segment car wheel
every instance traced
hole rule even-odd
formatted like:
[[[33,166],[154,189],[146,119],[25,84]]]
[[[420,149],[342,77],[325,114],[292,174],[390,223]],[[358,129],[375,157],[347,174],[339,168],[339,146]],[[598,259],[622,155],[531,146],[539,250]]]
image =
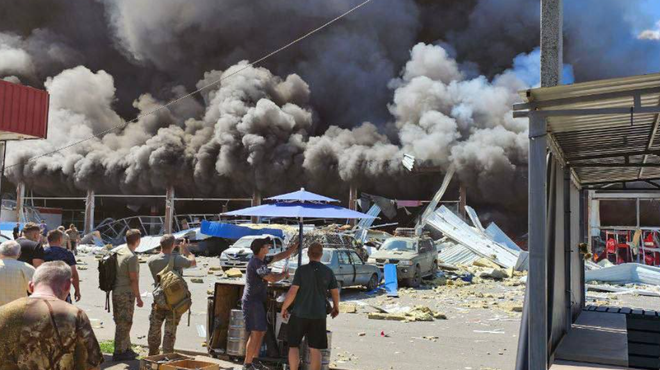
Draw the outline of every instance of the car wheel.
[[[418,287],[421,283],[422,277],[421,272],[421,268],[418,266],[416,266],[414,276],[411,278],[407,279],[407,285],[414,288]]]
[[[436,277],[438,269],[438,266],[437,261],[433,261],[429,276],[427,276],[427,279],[430,280],[434,280]]]
[[[373,274],[368,283],[366,286],[366,290],[370,292],[371,291],[375,290],[378,286],[378,278],[376,274]]]

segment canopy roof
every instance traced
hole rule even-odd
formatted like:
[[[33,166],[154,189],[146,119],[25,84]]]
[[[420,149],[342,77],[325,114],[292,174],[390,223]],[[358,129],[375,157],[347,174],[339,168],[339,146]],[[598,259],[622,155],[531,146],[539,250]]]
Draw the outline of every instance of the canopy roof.
[[[339,202],[338,200],[310,192],[306,191],[303,187],[301,190],[268,198],[266,198],[267,200],[284,201],[309,202]]]
[[[347,219],[376,218],[370,215],[329,204],[307,203],[292,202],[290,203],[279,203],[262,205],[229,212],[222,215],[231,216],[247,216],[268,217],[273,218],[277,217],[284,218],[314,218],[337,219]]]
[[[576,180],[583,186],[645,180],[660,179],[660,139],[658,133],[660,106],[660,74],[653,74],[531,89],[519,92],[525,103],[514,105],[514,117],[530,117],[530,123],[535,119],[545,119],[547,124],[548,143],[553,152],[563,164],[570,167]]]

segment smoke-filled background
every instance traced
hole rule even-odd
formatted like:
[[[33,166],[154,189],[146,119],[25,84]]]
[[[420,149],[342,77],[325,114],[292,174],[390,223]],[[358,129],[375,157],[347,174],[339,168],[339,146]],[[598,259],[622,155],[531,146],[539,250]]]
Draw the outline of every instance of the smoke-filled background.
[[[256,67],[251,67],[194,97],[130,123],[133,118],[230,74],[356,5],[357,0],[311,1],[120,0],[72,1],[4,0],[0,12],[0,78],[46,89],[51,93],[49,136],[45,141],[10,143],[7,154],[7,175],[13,182],[24,181],[31,190],[46,195],[76,194],[91,188],[100,193],[162,194],[167,185],[174,185],[178,195],[211,196],[250,196],[255,188],[266,196],[304,186],[331,195],[346,195],[348,184],[356,184],[361,190],[401,199],[430,199],[441,177],[410,176],[401,166],[401,157],[407,152],[426,164],[445,167],[455,164],[460,182],[467,186],[469,202],[485,217],[496,220],[511,232],[526,229],[527,120],[512,118],[511,107],[518,99],[517,91],[539,84],[539,2],[531,0],[375,0],[349,16]],[[660,28],[647,1],[592,0],[565,1],[565,60],[564,83],[655,72],[660,55]],[[118,125],[124,127],[77,146],[27,162],[30,157],[48,152]]]

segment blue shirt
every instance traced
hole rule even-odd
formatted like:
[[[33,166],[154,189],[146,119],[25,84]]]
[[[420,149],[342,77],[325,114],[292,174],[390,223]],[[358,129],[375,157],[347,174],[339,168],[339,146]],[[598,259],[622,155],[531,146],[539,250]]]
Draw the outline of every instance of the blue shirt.
[[[44,259],[46,262],[55,261],[61,261],[65,262],[68,266],[73,266],[77,264],[75,257],[72,252],[67,250],[64,248],[57,246],[51,246],[44,249]]]
[[[271,271],[267,265],[272,261],[272,256],[266,256],[265,260],[262,260],[253,255],[248,263],[246,274],[246,283],[242,299],[244,304],[265,302],[267,298],[267,288],[268,282],[263,278],[271,273]]]

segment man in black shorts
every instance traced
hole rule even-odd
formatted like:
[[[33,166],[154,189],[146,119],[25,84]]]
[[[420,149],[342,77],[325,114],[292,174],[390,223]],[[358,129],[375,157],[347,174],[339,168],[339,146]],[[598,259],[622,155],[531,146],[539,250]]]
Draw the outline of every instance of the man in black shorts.
[[[320,262],[323,255],[323,246],[318,243],[313,243],[308,250],[309,264],[301,266],[296,270],[293,282],[282,308],[282,317],[286,319],[289,315],[288,308],[295,302],[288,325],[289,365],[291,370],[298,370],[300,359],[299,349],[302,338],[305,337],[310,351],[310,370],[321,370],[321,351],[328,348],[326,329],[326,301],[329,290],[331,294],[333,303],[330,315],[334,319],[339,313],[339,294],[337,280],[332,270]]]
[[[243,368],[249,370],[266,368],[259,363],[253,363],[254,358],[258,355],[264,337],[267,331],[267,326],[265,304],[267,297],[267,286],[269,282],[277,282],[289,276],[288,271],[277,274],[272,273],[268,266],[268,264],[287,258],[297,249],[297,244],[278,254],[273,256],[268,256],[269,249],[274,244],[270,238],[264,238],[260,239],[255,239],[251,244],[251,248],[253,255],[248,264],[246,274],[246,282],[242,299],[242,306],[246,331],[250,334],[246,346],[246,353]]]

